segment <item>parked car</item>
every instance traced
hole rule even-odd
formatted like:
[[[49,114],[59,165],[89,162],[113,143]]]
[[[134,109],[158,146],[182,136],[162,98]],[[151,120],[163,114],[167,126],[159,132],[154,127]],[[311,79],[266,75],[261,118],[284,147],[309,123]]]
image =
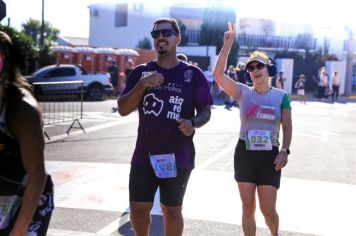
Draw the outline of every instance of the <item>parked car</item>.
[[[52,65],[41,68],[35,72],[30,76],[26,76],[27,81],[32,85],[35,83],[34,89],[37,95],[58,94],[80,94],[83,90],[84,97],[93,100],[101,100],[104,94],[109,95],[113,93],[113,88],[110,82],[110,74],[106,73],[90,74],[86,73],[84,69],[79,65],[62,64],[58,65]]]

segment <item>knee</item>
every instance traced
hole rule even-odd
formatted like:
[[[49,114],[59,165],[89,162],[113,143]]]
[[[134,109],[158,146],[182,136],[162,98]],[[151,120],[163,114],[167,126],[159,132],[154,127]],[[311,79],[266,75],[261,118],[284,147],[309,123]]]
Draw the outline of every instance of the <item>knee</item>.
[[[260,208],[262,213],[265,218],[276,218],[274,217],[278,216],[276,209],[272,208],[264,208],[262,207]]]
[[[152,207],[148,205],[143,205],[131,204],[130,207],[130,213],[131,217],[140,218],[144,218],[150,215],[150,211]]]
[[[242,207],[243,209],[243,214],[246,215],[254,215],[256,206],[254,202],[250,202],[252,203],[243,203]]]
[[[161,203],[161,208],[163,213],[166,217],[170,219],[175,220],[182,218],[181,206],[180,208],[180,206],[176,207],[169,207],[162,204]]]

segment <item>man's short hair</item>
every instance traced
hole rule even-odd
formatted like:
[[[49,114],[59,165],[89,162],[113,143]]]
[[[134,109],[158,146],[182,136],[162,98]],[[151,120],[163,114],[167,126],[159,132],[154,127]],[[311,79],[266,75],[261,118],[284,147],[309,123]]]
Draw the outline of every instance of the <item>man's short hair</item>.
[[[171,18],[160,18],[153,23],[153,29],[152,29],[153,31],[155,27],[159,24],[163,23],[167,23],[171,24],[172,29],[178,34],[176,35],[180,35],[180,29],[178,24],[176,20],[177,19]]]

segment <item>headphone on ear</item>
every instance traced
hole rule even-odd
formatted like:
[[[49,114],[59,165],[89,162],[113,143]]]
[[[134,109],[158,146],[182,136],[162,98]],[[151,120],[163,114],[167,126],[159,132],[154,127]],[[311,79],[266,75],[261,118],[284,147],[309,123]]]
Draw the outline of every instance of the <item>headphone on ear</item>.
[[[276,61],[271,58],[269,58],[269,62],[271,63],[267,64],[268,72],[270,77],[275,77],[277,74],[277,65]]]
[[[277,65],[276,61],[269,57],[268,59],[269,63],[267,64],[268,74],[269,72],[269,77],[275,77],[277,74]],[[250,77],[250,75],[246,70],[245,77],[246,81],[250,81],[250,82],[252,81]]]

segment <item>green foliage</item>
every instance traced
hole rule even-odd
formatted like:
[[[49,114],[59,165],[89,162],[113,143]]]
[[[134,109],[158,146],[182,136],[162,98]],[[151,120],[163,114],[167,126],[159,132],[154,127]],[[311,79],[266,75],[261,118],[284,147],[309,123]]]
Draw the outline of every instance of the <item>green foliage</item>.
[[[152,47],[151,40],[147,37],[145,36],[141,41],[140,39],[136,47],[136,48],[145,49],[152,49]]]
[[[30,18],[26,23],[22,24],[22,32],[23,32],[31,37],[37,44],[39,47],[39,43],[41,31],[41,21]],[[52,45],[57,39],[60,31],[56,28],[53,28],[51,24],[45,21],[44,26],[44,36],[45,42],[43,42],[47,45]]]
[[[234,9],[221,7],[214,7],[212,8],[206,8],[204,12],[203,21],[201,27],[199,45],[211,45],[216,46],[216,53],[218,54],[222,48],[223,42],[224,33],[227,29],[228,22],[236,22],[236,17]],[[235,41],[232,46],[228,59],[228,65],[236,65],[238,52],[239,48],[238,43]]]
[[[9,35],[12,40],[16,53],[16,62],[22,74],[28,74],[36,67],[35,63],[38,59],[38,52],[36,49],[36,45],[32,38],[24,33],[16,31],[14,28],[8,27],[7,27],[0,25],[0,30],[5,32]]]
[[[60,32],[57,28],[53,28],[51,24],[47,22],[44,22],[44,44],[41,48],[40,45],[41,25],[41,21],[37,20],[30,18],[26,23],[22,24],[22,32],[27,35],[31,37],[34,43],[37,48],[37,55],[38,53],[37,62],[38,66],[41,67],[51,64],[55,64],[55,58],[53,54],[50,50],[50,46],[54,44],[53,43],[57,41],[58,36]]]

